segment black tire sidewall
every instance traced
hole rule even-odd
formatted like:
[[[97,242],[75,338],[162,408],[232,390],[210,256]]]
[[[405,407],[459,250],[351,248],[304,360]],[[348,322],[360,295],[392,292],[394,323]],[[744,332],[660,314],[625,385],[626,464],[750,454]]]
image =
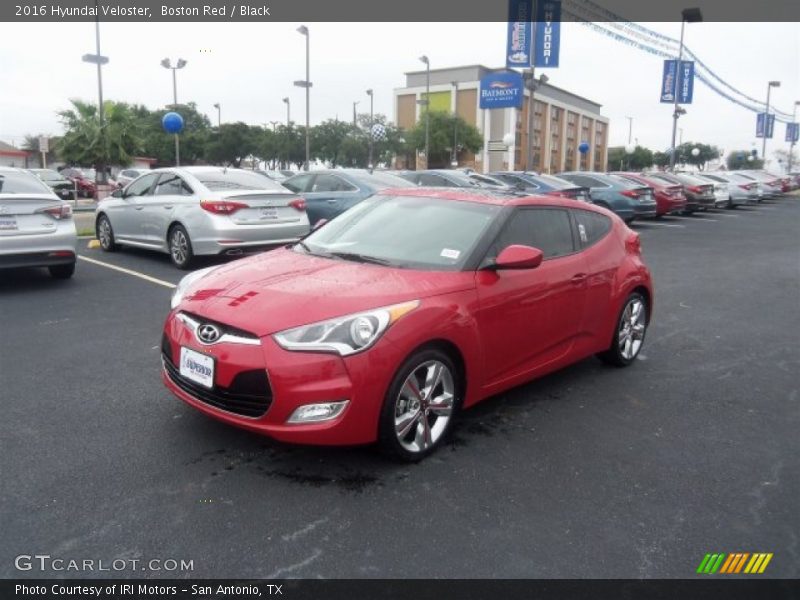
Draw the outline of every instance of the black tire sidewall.
[[[184,270],[189,269],[194,257],[192,243],[188,233],[182,225],[175,225],[169,230],[168,241],[168,248],[170,259],[177,268]],[[181,231],[187,240],[187,255],[184,263],[179,263],[175,261],[172,251],[172,239],[176,231]]]
[[[379,445],[382,451],[393,458],[408,462],[417,462],[437,450],[449,435],[461,406],[464,386],[463,375],[447,353],[438,348],[428,347],[414,352],[411,356],[404,361],[395,373],[385,396],[379,419],[378,438]],[[423,363],[432,360],[436,360],[445,364],[454,378],[455,396],[451,416],[446,429],[438,440],[429,448],[421,452],[410,452],[401,445],[395,433],[394,417],[396,402],[400,389],[409,375]]]

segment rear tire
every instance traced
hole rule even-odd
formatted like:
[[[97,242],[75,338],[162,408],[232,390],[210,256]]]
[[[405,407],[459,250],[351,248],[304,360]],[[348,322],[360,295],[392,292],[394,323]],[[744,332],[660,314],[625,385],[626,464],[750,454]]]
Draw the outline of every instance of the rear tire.
[[[115,241],[113,229],[107,216],[103,214],[97,219],[96,228],[96,236],[100,243],[101,249],[108,252],[116,252],[119,248]]]
[[[637,291],[628,296],[617,320],[614,332],[609,348],[596,356],[605,363],[619,367],[623,367],[631,365],[638,355],[643,344],[648,324],[647,317],[647,303],[643,295]]]
[[[379,446],[384,453],[403,462],[417,462],[436,450],[449,432],[462,400],[461,395],[464,388],[461,374],[447,354],[436,348],[428,348],[415,353],[401,365],[394,377],[385,397],[379,420]]]
[[[68,279],[72,277],[75,271],[76,265],[74,261],[73,263],[61,265],[55,265],[48,267],[49,272],[52,278],[57,279]]]
[[[190,238],[184,227],[176,224],[169,230],[168,239],[168,246],[171,260],[176,267],[182,270],[187,270],[191,267],[194,257]]]

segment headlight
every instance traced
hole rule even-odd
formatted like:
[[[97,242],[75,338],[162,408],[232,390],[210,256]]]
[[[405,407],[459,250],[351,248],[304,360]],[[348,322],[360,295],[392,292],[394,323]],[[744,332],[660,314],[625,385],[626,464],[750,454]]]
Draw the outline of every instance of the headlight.
[[[305,351],[334,352],[343,356],[352,354],[366,349],[375,343],[389,326],[419,306],[419,300],[407,302],[310,324],[276,333],[272,336],[282,348],[292,351]]]
[[[191,285],[206,275],[211,271],[217,268],[217,266],[212,266],[189,273],[180,280],[173,293],[171,300],[171,308],[174,309],[178,306],[183,299],[185,293]]]

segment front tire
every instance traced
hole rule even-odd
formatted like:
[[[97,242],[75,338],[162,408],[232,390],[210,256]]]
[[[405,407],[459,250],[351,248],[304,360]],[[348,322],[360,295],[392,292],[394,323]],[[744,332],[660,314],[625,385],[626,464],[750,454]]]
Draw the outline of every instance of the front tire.
[[[384,400],[379,423],[379,445],[386,454],[406,462],[417,462],[437,449],[451,428],[453,419],[461,403],[462,377],[449,356],[441,350],[430,348],[416,353],[403,363],[395,375]]]
[[[644,341],[647,325],[647,304],[643,295],[637,291],[628,296],[618,318],[613,338],[608,349],[597,356],[604,362],[619,367],[629,366],[638,356]]]
[[[110,221],[106,215],[101,215],[98,219],[96,225],[96,232],[97,238],[103,251],[114,252],[118,250],[119,248],[115,241],[114,234]]]
[[[68,279],[72,277],[75,271],[76,266],[74,262],[73,263],[61,265],[55,265],[47,267],[52,278],[57,279]]]
[[[170,229],[168,237],[168,244],[171,260],[176,267],[182,270],[186,270],[190,268],[194,258],[191,241],[187,232],[182,225],[175,225]]]

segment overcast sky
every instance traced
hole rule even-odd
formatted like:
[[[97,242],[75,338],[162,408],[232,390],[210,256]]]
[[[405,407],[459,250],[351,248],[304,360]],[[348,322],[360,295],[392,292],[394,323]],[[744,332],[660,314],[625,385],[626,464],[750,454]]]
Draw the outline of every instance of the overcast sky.
[[[304,39],[292,23],[101,23],[101,50],[111,61],[103,70],[104,98],[159,107],[172,102],[171,74],[158,64],[163,57],[187,59],[188,66],[178,73],[178,101],[192,101],[216,123],[215,103],[221,103],[223,122],[240,120],[254,125],[285,120],[284,96],[291,97],[292,120],[304,121],[304,92],[291,84],[305,75]],[[361,100],[360,111],[368,110],[367,88],[375,88],[375,111],[392,116],[392,89],[405,86],[404,72],[423,68],[417,57],[428,54],[432,69],[477,63],[492,67],[504,67],[505,23],[307,23],[311,34],[312,124],[328,118],[352,119],[352,101]],[[62,130],[55,112],[67,107],[69,97],[97,101],[96,69],[80,61],[83,54],[94,51],[94,23],[87,23],[4,24],[0,45],[1,92],[0,97],[0,140],[21,144],[24,134],[57,134]],[[578,23],[563,23],[560,68],[547,70],[551,83],[603,104],[602,113],[611,119],[610,145],[625,144],[629,130],[626,116],[633,116],[633,135],[640,144],[663,151],[669,144],[672,106],[658,103],[662,59],[607,38]],[[687,26],[686,43],[706,64],[731,85],[754,98],[765,98],[767,80],[780,80],[783,86],[773,90],[772,101],[780,109],[790,113],[795,100],[800,100],[800,28],[797,23],[700,23]],[[700,82],[696,82],[694,102],[680,121],[684,141],[710,142],[726,150],[754,147],[755,114],[720,97]],[[677,39],[680,23],[655,23],[647,26]],[[778,124],[770,148],[786,148],[783,124]]]

